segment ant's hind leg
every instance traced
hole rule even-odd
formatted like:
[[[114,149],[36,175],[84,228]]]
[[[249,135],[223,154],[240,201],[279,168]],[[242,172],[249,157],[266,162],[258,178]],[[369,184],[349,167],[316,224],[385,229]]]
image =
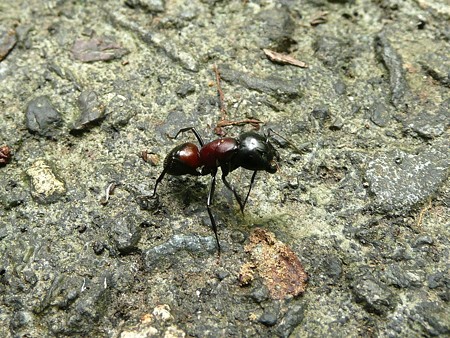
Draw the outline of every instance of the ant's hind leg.
[[[244,201],[242,209],[244,209],[245,206],[247,201],[255,179],[257,171],[254,171],[254,172],[251,178],[250,185],[248,192]]]
[[[197,131],[196,131],[195,127],[188,127],[180,129],[177,133],[173,138],[177,138],[179,134],[188,131],[192,131],[196,137],[201,147],[203,147],[204,143],[203,139],[201,137]]]
[[[215,172],[212,176],[212,180],[210,189],[207,200],[207,209],[210,219],[212,227],[215,237],[217,244],[218,250],[218,254],[220,257],[221,250],[217,230],[217,226],[213,215],[210,207],[211,207],[213,199],[213,197],[215,189],[216,178],[216,174]]]

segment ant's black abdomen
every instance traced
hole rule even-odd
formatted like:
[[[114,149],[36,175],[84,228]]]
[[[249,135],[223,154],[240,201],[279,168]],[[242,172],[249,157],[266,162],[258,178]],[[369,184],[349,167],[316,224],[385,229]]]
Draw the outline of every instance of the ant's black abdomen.
[[[200,172],[196,170],[202,165],[200,159],[200,155],[198,147],[194,144],[189,142],[177,146],[171,150],[164,160],[164,168],[166,168],[166,172],[171,175],[175,175],[176,176],[188,174],[196,176],[200,175]]]

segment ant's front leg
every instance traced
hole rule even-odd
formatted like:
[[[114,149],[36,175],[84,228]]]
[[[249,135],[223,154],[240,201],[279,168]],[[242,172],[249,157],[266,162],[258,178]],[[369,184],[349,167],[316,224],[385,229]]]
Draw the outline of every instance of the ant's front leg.
[[[207,200],[207,209],[210,219],[213,231],[215,235],[216,243],[217,241],[218,252],[218,256],[220,256],[221,250],[217,230],[217,226],[213,215],[210,207],[211,207],[213,201],[213,197],[215,189],[216,177],[217,170],[211,174],[212,176],[212,180],[210,189]]]
[[[227,174],[222,170],[222,180],[227,188],[232,191],[240,207],[241,212],[243,213],[244,211],[245,203],[243,204],[241,199],[234,187],[229,183],[226,179]],[[248,195],[247,196],[248,198]]]
[[[165,167],[160,175],[157,179],[155,183],[155,185],[153,193],[151,196],[153,199],[156,195],[157,187],[164,177],[167,171],[167,167]]]
[[[257,171],[254,171],[252,177],[251,176],[250,186],[247,194],[242,207],[242,211],[244,209],[246,204],[251,190],[257,173]]]

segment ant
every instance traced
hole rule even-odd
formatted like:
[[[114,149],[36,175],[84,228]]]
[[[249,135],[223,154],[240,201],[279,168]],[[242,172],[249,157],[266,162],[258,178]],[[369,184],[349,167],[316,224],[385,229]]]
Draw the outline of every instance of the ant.
[[[166,174],[178,176],[186,174],[196,176],[204,176],[210,174],[212,177],[211,186],[208,194],[206,206],[211,222],[217,244],[219,257],[221,249],[218,237],[216,223],[210,208],[212,204],[218,168],[220,167],[222,172],[222,180],[226,187],[231,190],[239,205],[241,212],[243,212],[258,171],[266,171],[273,174],[277,171],[278,167],[277,163],[280,159],[279,154],[269,141],[271,129],[269,129],[267,136],[263,136],[255,132],[251,131],[242,133],[236,138],[227,137],[217,139],[205,144],[203,140],[194,127],[188,127],[179,130],[177,134],[172,138],[177,138],[178,134],[188,131],[192,131],[200,144],[200,149],[194,144],[190,142],[184,143],[175,147],[169,152],[164,161],[164,169],[156,181],[152,197],[156,197],[156,192],[158,185],[162,180]],[[248,192],[243,202],[233,186],[226,179],[227,175],[239,167],[253,171]]]

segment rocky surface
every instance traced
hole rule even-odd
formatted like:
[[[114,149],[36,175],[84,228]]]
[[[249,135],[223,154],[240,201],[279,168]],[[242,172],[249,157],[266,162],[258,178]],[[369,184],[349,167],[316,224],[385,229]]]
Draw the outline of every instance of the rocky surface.
[[[262,337],[446,336],[450,335],[449,220],[450,186],[448,177],[450,164],[449,99],[450,7],[446,0],[312,1],[178,1],[148,0],[87,2],[30,0],[4,3],[0,11],[0,271],[0,337],[148,337],[223,336]],[[163,157],[178,143],[196,139],[189,133],[170,139],[181,127],[194,126],[206,140],[218,137],[213,131],[232,136],[253,128],[255,119],[277,132],[273,141],[282,156],[277,174],[259,173],[243,215],[231,193],[218,181],[213,208],[223,252],[219,260],[205,205],[210,177],[166,177],[159,187],[158,198],[148,198],[163,167]],[[242,196],[247,190],[252,172],[240,169],[228,176]],[[218,125],[224,114],[217,90],[214,64],[220,72],[227,120]],[[290,288],[288,269],[302,277],[301,288],[292,292],[279,292]],[[277,58],[300,61],[304,68],[269,60],[267,50],[278,53]],[[270,235],[264,245],[251,245],[254,230]],[[263,257],[277,247],[275,261]]]

